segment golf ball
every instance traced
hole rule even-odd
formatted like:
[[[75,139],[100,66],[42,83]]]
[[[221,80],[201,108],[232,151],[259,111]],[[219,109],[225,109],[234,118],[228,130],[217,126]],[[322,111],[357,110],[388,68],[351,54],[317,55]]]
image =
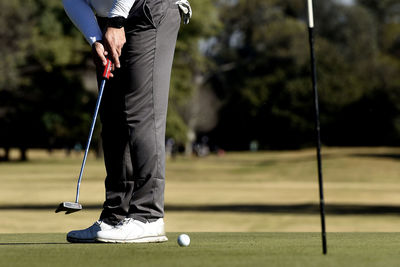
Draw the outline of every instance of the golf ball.
[[[179,245],[179,246],[183,247],[182,246],[186,247],[189,246],[190,242],[190,237],[186,234],[181,234],[180,236],[179,234],[177,241]]]

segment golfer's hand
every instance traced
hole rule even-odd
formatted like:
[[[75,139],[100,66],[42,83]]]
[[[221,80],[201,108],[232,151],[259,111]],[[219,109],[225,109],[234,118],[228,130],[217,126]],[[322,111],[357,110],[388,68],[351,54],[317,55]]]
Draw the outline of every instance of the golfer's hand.
[[[107,57],[108,53],[103,45],[99,40],[92,45],[92,55],[94,63],[98,72],[101,73],[103,72],[105,65],[106,67],[107,62],[106,55]],[[110,73],[110,77],[113,77],[113,75],[114,74]]]
[[[124,28],[118,28],[108,27],[105,33],[104,34],[104,43],[105,49],[109,52],[110,60],[114,63],[113,65],[118,68],[120,68],[120,64],[119,57],[121,56],[122,50],[123,47],[126,41]]]

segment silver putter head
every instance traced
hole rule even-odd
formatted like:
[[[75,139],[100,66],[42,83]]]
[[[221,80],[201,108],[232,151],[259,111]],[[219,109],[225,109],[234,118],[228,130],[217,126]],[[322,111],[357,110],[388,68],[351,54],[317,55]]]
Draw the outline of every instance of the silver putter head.
[[[68,214],[79,211],[82,209],[82,205],[78,203],[74,202],[62,202],[64,203],[60,203],[60,204],[56,210],[55,212],[57,213],[63,211],[65,211],[65,214]]]

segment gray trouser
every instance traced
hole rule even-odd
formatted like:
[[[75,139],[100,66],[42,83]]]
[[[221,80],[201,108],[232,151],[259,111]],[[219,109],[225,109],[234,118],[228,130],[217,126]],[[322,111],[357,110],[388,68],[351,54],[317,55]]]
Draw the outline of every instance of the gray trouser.
[[[105,182],[106,198],[100,218],[110,224],[115,224],[127,217],[143,221],[151,221],[164,217],[165,159],[165,128],[171,70],[176,40],[180,24],[180,14],[174,0],[137,0],[130,12],[125,30],[126,34],[126,41],[120,58],[122,67],[114,72],[114,77],[107,81],[100,113],[102,124],[102,135],[105,163],[107,174]]]

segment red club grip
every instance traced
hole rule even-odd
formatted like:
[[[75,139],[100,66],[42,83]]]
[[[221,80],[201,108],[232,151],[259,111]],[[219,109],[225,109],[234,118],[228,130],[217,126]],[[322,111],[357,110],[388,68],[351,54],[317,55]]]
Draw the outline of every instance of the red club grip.
[[[109,79],[109,78],[111,71],[112,67],[112,63],[111,60],[107,59],[107,63],[104,70],[102,77],[108,79]]]

